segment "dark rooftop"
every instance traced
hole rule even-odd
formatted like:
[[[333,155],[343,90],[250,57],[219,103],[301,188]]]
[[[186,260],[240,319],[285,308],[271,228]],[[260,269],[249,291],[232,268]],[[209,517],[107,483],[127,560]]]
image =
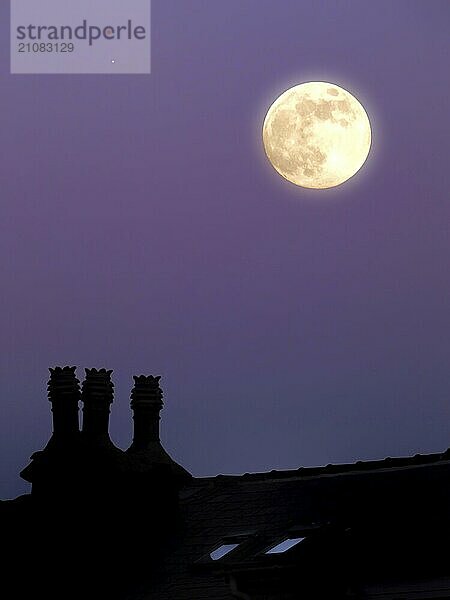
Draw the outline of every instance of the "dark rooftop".
[[[442,550],[450,533],[450,449],[445,452],[297,469],[194,478],[168,455],[159,440],[159,416],[163,405],[159,377],[135,376],[131,395],[134,423],[134,439],[127,452],[115,447],[109,437],[108,422],[113,395],[111,371],[87,369],[82,394],[73,366],[51,370],[48,395],[52,404],[54,432],[45,449],[33,455],[31,463],[21,474],[32,483],[32,493],[0,504],[4,544],[9,550],[5,578],[19,562],[29,575],[16,583],[18,597],[44,594],[50,599],[70,594],[51,574],[56,569],[60,578],[71,580],[73,597],[79,598],[89,587],[89,595],[121,600],[222,600],[234,598],[258,600],[293,600],[297,598],[421,598],[432,589],[435,597],[450,597],[450,585],[446,555]],[[78,400],[84,402],[82,431],[78,424]],[[281,543],[280,552],[267,552]]]
[[[327,540],[327,536],[342,536],[354,531],[370,531],[372,536],[394,528],[402,529],[414,523],[413,528],[416,533],[425,514],[428,522],[432,522],[431,506],[438,514],[441,523],[450,499],[448,484],[442,487],[442,481],[450,481],[450,461],[447,452],[442,453],[353,463],[301,468],[295,470],[218,476],[193,479],[180,493],[183,518],[185,529],[178,546],[164,562],[164,578],[142,597],[150,599],[231,599],[229,584],[223,574],[248,569],[266,569],[273,565],[281,566],[293,551],[303,553],[312,548],[315,539]],[[264,555],[263,551],[289,536],[296,537],[305,536],[305,542],[285,555]],[[234,542],[240,542],[238,547],[217,562],[207,558],[220,543]],[[416,514],[419,505],[423,514]]]

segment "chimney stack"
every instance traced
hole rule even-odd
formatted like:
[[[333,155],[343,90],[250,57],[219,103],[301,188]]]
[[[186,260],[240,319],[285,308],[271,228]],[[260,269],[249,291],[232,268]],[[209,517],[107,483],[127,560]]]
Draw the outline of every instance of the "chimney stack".
[[[134,430],[133,441],[130,450],[142,450],[147,448],[152,444],[160,442],[159,428],[160,412],[163,406],[162,398],[163,394],[159,384],[160,376],[142,376],[133,376],[135,384],[131,392],[131,407],[133,411]]]
[[[76,366],[70,367],[69,366],[61,367],[56,366],[54,369],[49,368],[50,374],[50,378],[48,382],[48,398],[52,405],[53,421],[53,437],[59,439],[67,439],[79,433],[79,420],[78,416],[80,395],[80,389],[79,382],[75,374]]]
[[[85,436],[91,438],[103,438],[109,441],[109,422],[110,406],[113,401],[113,391],[114,385],[111,379],[112,370],[107,370],[103,368],[99,370],[94,368],[90,369],[85,368],[86,377],[82,384],[82,392],[81,397],[83,404],[83,422],[82,431]]]
[[[191,478],[190,473],[180,465],[174,461],[161,445],[159,432],[160,412],[163,407],[162,392],[159,383],[161,376],[133,376],[135,384],[131,392],[131,407],[133,411],[134,430],[133,441],[127,452],[139,458],[140,470],[145,463],[150,469],[163,468],[177,485],[182,484]]]

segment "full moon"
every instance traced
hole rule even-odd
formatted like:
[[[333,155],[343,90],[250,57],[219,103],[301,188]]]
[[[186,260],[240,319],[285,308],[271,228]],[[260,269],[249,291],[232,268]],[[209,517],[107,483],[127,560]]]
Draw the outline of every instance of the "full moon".
[[[271,164],[280,175],[294,184],[307,188],[323,189],[338,186],[353,176],[363,165],[368,155],[371,144],[371,128],[368,116],[360,102],[346,90],[334,84],[325,82],[308,82],[290,88],[278,97],[270,107],[264,120],[262,133],[265,152]]]

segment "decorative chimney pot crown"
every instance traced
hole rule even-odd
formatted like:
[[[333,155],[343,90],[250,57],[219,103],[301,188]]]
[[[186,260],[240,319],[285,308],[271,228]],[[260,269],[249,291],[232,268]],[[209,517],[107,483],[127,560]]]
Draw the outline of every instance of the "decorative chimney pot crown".
[[[97,405],[102,408],[106,405],[110,405],[113,401],[114,389],[114,385],[111,379],[112,370],[107,370],[104,368],[98,370],[95,368],[90,369],[86,367],[85,371],[86,377],[82,384],[82,399],[85,404],[88,403],[91,405]]]
[[[160,410],[163,406],[163,392],[159,385],[159,382],[162,376],[149,376],[142,375],[133,377],[135,383],[131,393],[131,406],[133,409],[138,406],[151,406],[158,407]]]

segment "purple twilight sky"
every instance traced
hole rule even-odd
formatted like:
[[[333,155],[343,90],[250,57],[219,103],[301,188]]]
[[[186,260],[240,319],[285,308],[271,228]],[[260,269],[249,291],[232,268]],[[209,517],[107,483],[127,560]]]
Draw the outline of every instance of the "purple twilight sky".
[[[49,365],[77,365],[80,380],[85,366],[113,368],[116,396],[111,417],[111,437],[121,448],[130,444],[132,424],[128,403],[133,374],[161,374],[166,403],[162,416],[162,436],[166,449],[194,475],[238,473],[441,451],[450,445],[450,317],[449,236],[450,194],[449,39],[450,3],[446,0],[226,0],[154,0],[152,4],[152,75],[9,75],[9,15],[6,1],[0,7],[1,273],[1,497],[11,497],[28,489],[17,473],[47,440],[51,430],[50,406],[45,396]],[[364,104],[373,125],[373,146],[367,163],[355,177],[338,188],[320,191],[302,189],[283,180],[265,160],[259,131],[268,106],[284,89],[306,80],[328,80],[349,89]]]

